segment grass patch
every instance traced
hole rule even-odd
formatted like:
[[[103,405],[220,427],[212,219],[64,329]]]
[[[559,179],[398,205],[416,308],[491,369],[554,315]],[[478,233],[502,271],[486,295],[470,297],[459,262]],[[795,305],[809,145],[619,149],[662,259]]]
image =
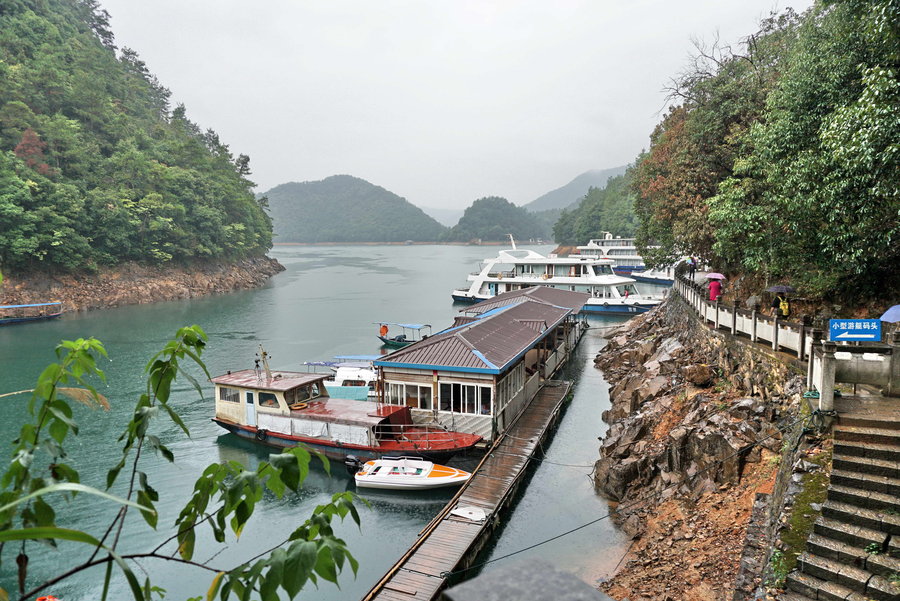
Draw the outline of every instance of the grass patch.
[[[779,560],[777,565],[773,564],[775,574],[782,582],[787,573],[795,568],[798,556],[806,549],[807,540],[820,513],[812,508],[812,504],[821,504],[825,502],[830,478],[825,468],[831,464],[832,451],[829,449],[806,459],[806,460],[823,468],[814,472],[804,474],[801,484],[801,489],[795,498],[792,512],[788,524],[788,528],[780,534],[785,547],[782,556]]]

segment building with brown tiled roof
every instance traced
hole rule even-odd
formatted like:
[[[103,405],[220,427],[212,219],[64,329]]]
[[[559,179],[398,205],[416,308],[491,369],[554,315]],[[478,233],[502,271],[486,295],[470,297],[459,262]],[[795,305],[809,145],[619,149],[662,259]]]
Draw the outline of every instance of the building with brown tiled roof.
[[[505,429],[535,395],[543,380],[550,377],[567,358],[583,331],[575,317],[589,295],[563,290],[538,287],[499,295],[492,299],[463,310],[452,326],[425,339],[396,351],[374,362],[379,367],[383,402],[408,405],[418,421],[436,421],[456,431],[476,433],[488,440]]]

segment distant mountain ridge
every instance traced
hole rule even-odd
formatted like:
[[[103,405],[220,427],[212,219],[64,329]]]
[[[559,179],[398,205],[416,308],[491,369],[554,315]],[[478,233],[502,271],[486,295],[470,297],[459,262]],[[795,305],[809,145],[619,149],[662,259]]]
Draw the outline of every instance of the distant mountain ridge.
[[[401,242],[408,241],[427,242],[439,240],[446,228],[405,199],[365,180],[348,175],[335,175],[319,181],[292,182],[279,185],[264,193],[268,200],[276,242],[320,243],[329,242]]]
[[[551,191],[522,206],[528,211],[535,212],[553,209],[561,209],[568,208],[582,200],[591,187],[601,189],[605,187],[608,179],[625,173],[627,165],[607,169],[591,170],[579,175],[566,185]]]

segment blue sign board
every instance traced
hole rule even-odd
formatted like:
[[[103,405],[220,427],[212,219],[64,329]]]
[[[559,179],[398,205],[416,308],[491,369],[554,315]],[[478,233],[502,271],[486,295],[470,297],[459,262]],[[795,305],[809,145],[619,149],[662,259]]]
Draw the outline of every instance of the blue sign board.
[[[877,319],[831,319],[829,322],[829,340],[834,341],[859,341],[880,342],[882,333],[881,328],[881,321]]]

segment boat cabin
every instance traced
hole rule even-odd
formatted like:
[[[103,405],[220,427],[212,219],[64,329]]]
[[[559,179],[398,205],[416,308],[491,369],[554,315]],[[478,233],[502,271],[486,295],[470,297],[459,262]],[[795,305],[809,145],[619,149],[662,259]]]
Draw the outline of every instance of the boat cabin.
[[[401,431],[413,422],[408,407],[392,407],[354,400],[330,398],[325,386],[326,374],[274,371],[267,377],[265,373],[255,370],[244,370],[212,378],[216,392],[216,421],[224,426],[233,425],[233,430],[250,428],[255,432],[264,432],[270,443],[277,444],[282,438],[269,434],[278,434],[295,439],[314,439],[348,445],[377,446],[379,442],[396,438]]]
[[[536,394],[543,381],[551,377],[569,355],[583,332],[583,325],[576,316],[588,298],[587,294],[539,286],[502,294],[461,311],[452,326],[428,338],[387,355],[374,363],[380,370],[382,401],[386,404],[408,406],[417,422],[437,422],[452,430],[476,434],[490,440],[509,425]]]

